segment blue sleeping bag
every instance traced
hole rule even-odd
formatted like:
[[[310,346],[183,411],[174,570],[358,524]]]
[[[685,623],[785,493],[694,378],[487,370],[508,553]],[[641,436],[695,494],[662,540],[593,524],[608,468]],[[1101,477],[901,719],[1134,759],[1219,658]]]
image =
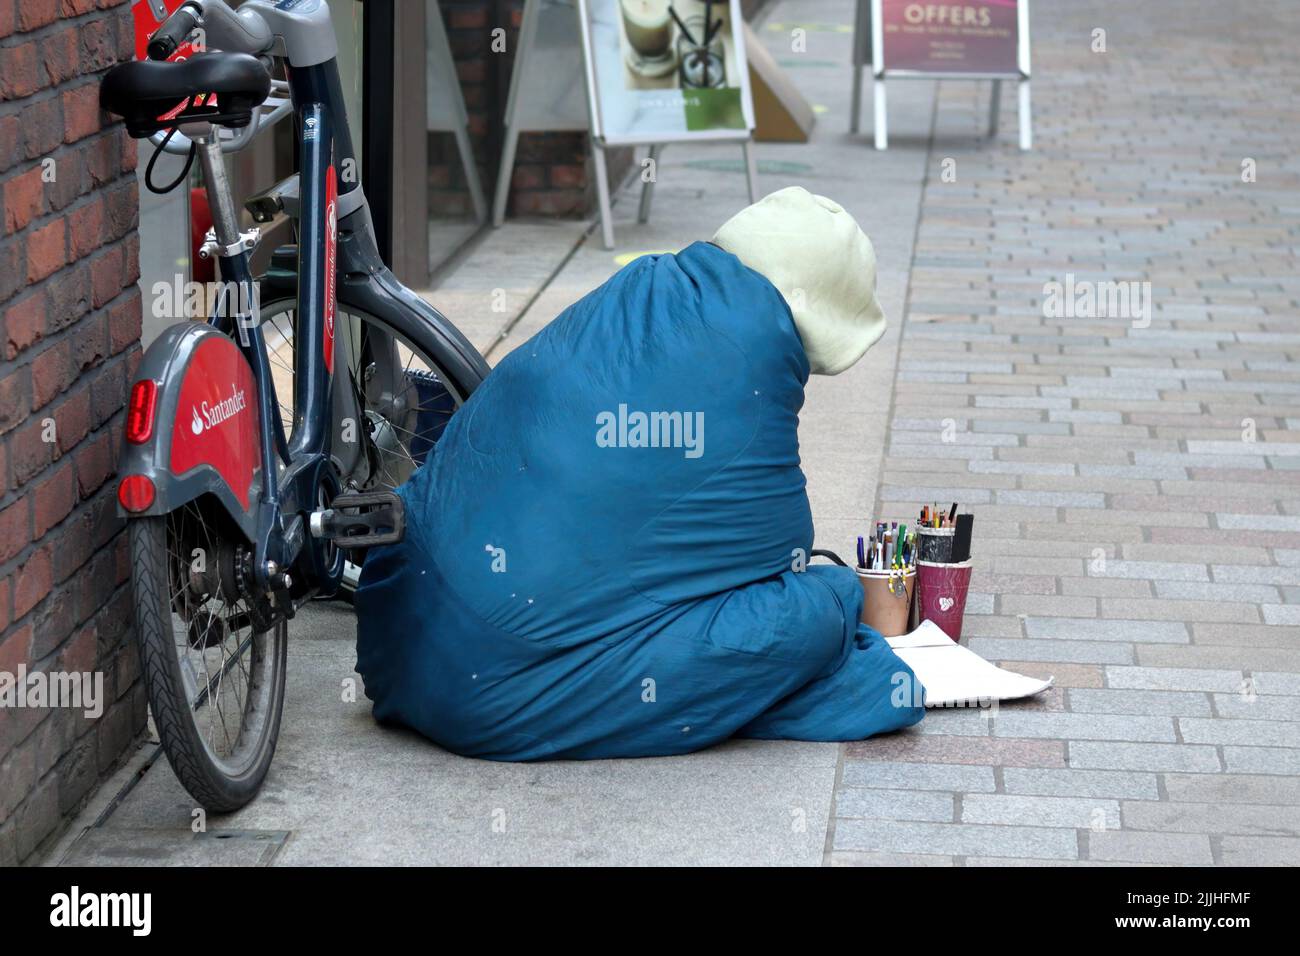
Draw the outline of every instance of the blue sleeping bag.
[[[369,553],[357,595],[358,669],[378,720],[409,726],[456,753],[503,760],[648,756],[691,752],[732,736],[833,741],[859,739],[913,724],[923,716],[913,674],[877,633],[858,623],[862,592],[850,568],[805,565],[814,532],[798,452],[797,423],[810,368],[788,307],[772,283],[717,246],[698,242],[678,254],[638,258],[506,357],[449,424],[429,462],[400,490],[408,512],[405,541]]]

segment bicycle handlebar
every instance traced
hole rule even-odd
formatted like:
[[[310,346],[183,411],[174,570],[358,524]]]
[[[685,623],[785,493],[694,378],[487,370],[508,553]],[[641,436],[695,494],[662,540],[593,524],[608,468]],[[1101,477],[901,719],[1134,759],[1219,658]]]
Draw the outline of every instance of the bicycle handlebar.
[[[205,35],[195,44],[199,53],[208,48],[241,52],[265,57],[276,41],[266,20],[252,4],[235,10],[224,0],[186,0],[160,26],[151,37],[147,46],[148,59],[166,61],[199,28]],[[248,145],[261,127],[275,123],[292,112],[287,85],[272,79],[273,95],[253,114],[253,120],[247,127],[234,131],[218,131],[217,136],[224,152],[236,152]],[[190,151],[191,141],[177,129],[169,138],[164,130],[149,137],[151,142],[170,154],[185,155]]]
[[[233,9],[223,0],[188,0],[175,10],[151,37],[147,49],[149,59],[166,60],[200,26],[204,33],[200,49],[214,49],[263,55],[273,46],[274,38],[266,19],[252,6]]]
[[[187,2],[176,9],[150,38],[147,48],[148,59],[158,61],[166,61],[190,35],[198,25],[201,9],[195,4]]]

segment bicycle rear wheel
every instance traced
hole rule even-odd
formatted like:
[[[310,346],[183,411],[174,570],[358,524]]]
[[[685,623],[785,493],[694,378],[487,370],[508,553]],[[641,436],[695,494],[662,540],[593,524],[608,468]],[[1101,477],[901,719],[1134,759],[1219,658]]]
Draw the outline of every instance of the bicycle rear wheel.
[[[263,624],[262,613],[241,595],[240,577],[246,557],[237,534],[223,526],[220,510],[199,499],[165,516],[141,518],[130,521],[130,545],[137,631],[143,673],[154,721],[165,753],[183,786],[206,810],[223,813],[240,808],[255,795],[269,768],[274,752],[284,701],[286,646],[286,626]]]

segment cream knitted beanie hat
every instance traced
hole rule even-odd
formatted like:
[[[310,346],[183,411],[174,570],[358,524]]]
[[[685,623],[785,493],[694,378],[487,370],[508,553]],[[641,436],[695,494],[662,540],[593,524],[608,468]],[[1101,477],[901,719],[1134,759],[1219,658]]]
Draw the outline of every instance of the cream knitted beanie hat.
[[[767,278],[781,293],[789,305],[813,374],[835,375],[852,366],[883,334],[887,324],[875,296],[876,263],[873,246],[851,215],[836,203],[797,186],[774,192],[736,214],[719,229],[712,241]]]

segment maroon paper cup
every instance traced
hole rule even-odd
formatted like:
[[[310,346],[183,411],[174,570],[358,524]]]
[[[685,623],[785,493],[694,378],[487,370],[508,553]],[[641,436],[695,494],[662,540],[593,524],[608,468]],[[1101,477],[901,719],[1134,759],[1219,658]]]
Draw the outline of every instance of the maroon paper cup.
[[[917,600],[920,620],[930,620],[938,626],[955,642],[960,640],[963,619],[972,568],[971,560],[955,564],[943,564],[924,561],[918,561],[917,580]]]

